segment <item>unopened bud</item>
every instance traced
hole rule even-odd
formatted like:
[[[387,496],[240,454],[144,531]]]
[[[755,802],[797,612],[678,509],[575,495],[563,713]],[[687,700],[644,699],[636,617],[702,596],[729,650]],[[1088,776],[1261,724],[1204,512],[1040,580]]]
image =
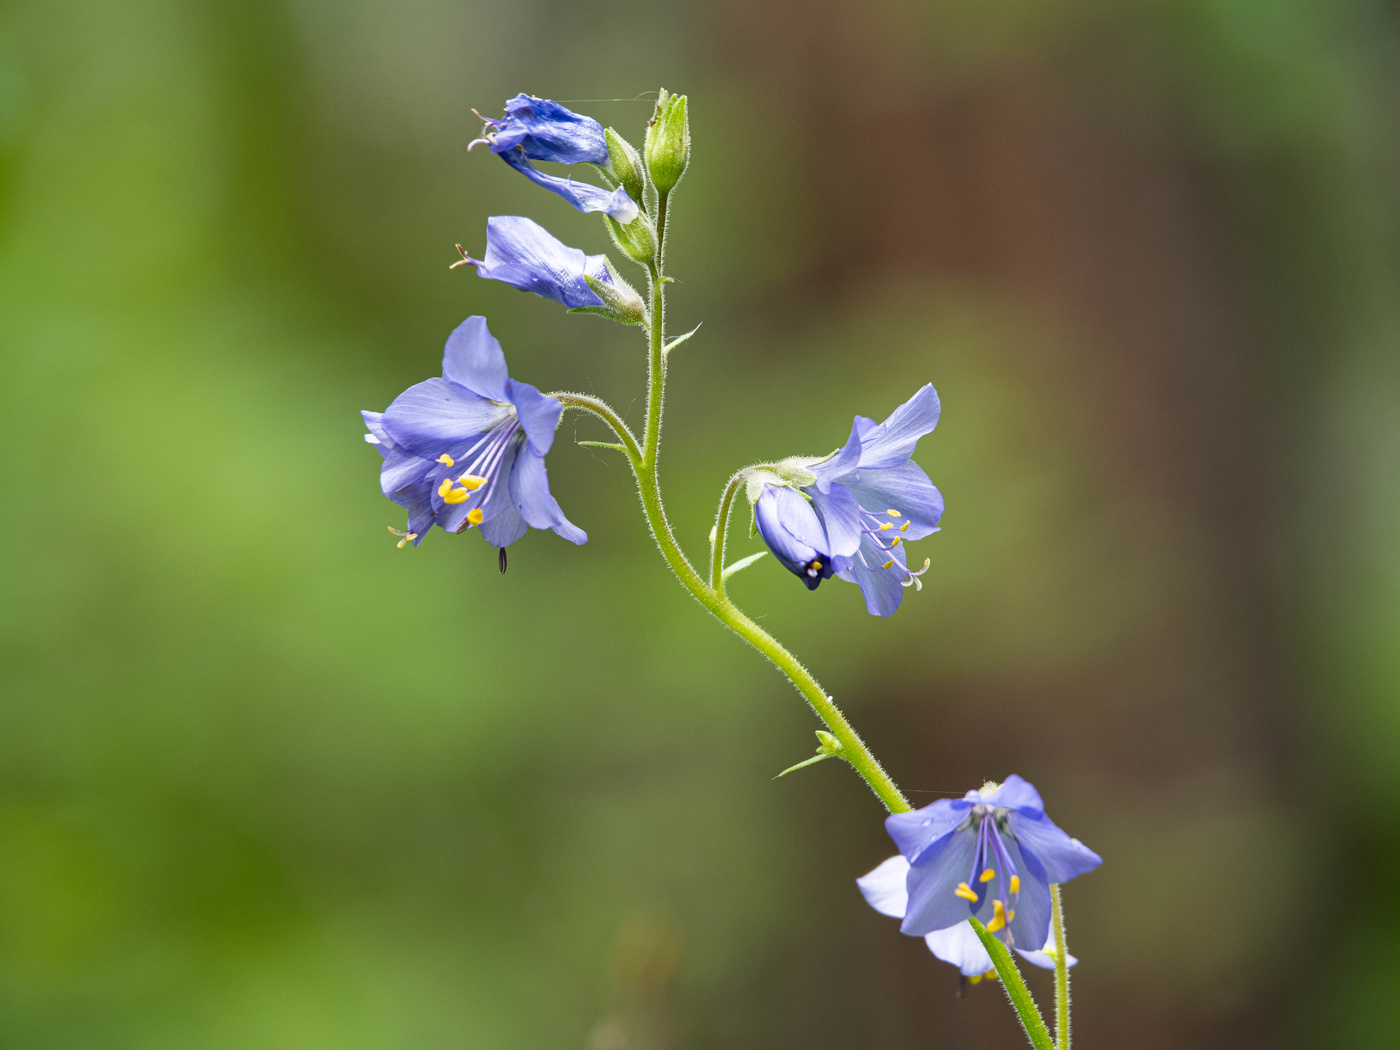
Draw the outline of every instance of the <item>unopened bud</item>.
[[[690,144],[686,96],[670,95],[663,88],[659,95],[654,117],[648,128],[645,141],[645,159],[653,183],[660,194],[667,194],[677,183],[686,169],[689,160]]]
[[[654,228],[646,215],[639,215],[636,219],[624,225],[609,216],[605,216],[605,222],[614,242],[620,250],[639,263],[649,264],[656,256],[657,242]]]
[[[645,176],[641,157],[636,149],[611,128],[606,128],[605,133],[611,171],[633,201],[641,208],[645,208],[645,196],[644,192]]]

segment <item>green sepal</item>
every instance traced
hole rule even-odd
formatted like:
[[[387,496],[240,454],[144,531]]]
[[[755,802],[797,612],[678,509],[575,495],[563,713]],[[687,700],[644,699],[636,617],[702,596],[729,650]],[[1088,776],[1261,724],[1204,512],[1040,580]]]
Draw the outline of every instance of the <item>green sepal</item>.
[[[621,184],[628,195],[642,211],[646,211],[645,183],[646,175],[642,159],[638,151],[612,128],[608,128],[604,130],[609,155],[610,175],[615,177],[615,184]]]
[[[635,261],[648,266],[655,257],[657,249],[657,241],[654,227],[645,214],[639,214],[637,218],[624,226],[610,216],[604,215],[604,221],[613,240],[617,247]]]

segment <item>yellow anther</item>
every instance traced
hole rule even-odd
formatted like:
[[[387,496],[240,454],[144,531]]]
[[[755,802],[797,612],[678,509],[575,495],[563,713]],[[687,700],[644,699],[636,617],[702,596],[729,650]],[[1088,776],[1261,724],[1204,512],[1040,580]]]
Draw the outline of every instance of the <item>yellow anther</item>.
[[[486,478],[469,474],[464,474],[457,479],[457,483],[470,490],[476,490],[486,483]]]
[[[994,902],[994,914],[992,919],[987,923],[985,928],[989,932],[995,932],[1005,927],[1007,922],[1005,910],[1003,904],[999,899]]]
[[[441,494],[445,503],[450,504],[459,504],[469,498],[470,492],[464,488],[451,488],[450,491]]]
[[[1015,910],[1013,909],[1007,911],[1007,921],[1009,922],[1014,921],[1016,914]]]
[[[444,453],[437,458],[437,462],[442,463],[448,467],[454,466],[455,462],[451,456],[446,453]]]
[[[444,478],[437,490],[438,495],[445,498],[453,487],[453,482],[449,478]]]
[[[895,563],[893,559],[891,559],[882,564],[881,568],[887,570],[894,566]]]
[[[983,975],[979,974],[968,977],[969,984],[974,985],[979,984],[983,979]]]
[[[997,980],[999,976],[994,967],[981,976],[989,980]]]
[[[902,537],[895,537],[891,542],[891,548],[895,547],[900,545],[902,541]]]
[[[996,875],[995,869],[988,867],[979,877],[979,881],[983,883],[991,881]]]
[[[886,513],[891,517],[897,518],[902,516],[900,512],[894,509],[888,509]]]
[[[482,511],[479,507],[471,510],[467,513],[466,520],[472,525],[476,525],[480,524],[484,516]]]
[[[894,528],[893,523],[887,523],[889,522],[880,524],[879,529],[881,531],[886,531]]]
[[[956,896],[974,903],[979,899],[976,893],[966,882],[961,882],[954,891]]]
[[[1010,882],[1010,889],[1012,893],[1019,893],[1020,880],[1018,875],[1012,875]]]
[[[903,524],[899,526],[901,532],[905,532],[909,528],[910,522],[909,520],[905,520]]]
[[[402,549],[409,543],[419,538],[417,533],[401,531],[389,526],[388,531],[392,534],[401,538],[396,545],[398,549]]]

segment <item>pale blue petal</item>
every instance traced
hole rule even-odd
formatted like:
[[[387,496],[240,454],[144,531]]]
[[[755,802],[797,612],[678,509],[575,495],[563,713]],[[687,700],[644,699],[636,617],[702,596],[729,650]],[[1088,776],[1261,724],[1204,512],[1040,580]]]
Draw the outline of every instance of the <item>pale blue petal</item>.
[[[933,844],[912,861],[908,878],[909,904],[900,932],[920,936],[946,928],[968,917],[971,913],[970,902],[956,895],[957,886],[968,879],[977,845],[977,835],[970,827],[951,833]]]
[[[912,812],[893,814],[885,818],[885,828],[903,856],[910,859],[917,858],[924,850],[968,820],[973,802],[966,799],[941,799]]]
[[[906,519],[910,522],[908,530],[900,533],[907,542],[921,539],[935,532],[944,510],[944,499],[922,468],[911,461],[889,468],[861,469],[849,473],[839,480],[839,485],[851,489],[862,508],[874,514],[884,515],[890,510],[899,510],[901,518],[888,518],[898,528]]]
[[[816,486],[810,486],[805,489],[820,520],[831,548],[828,553],[834,556],[850,557],[859,547],[861,537],[860,518],[860,508],[852,491],[841,485],[834,485],[825,494]]]
[[[443,362],[443,377],[477,394],[495,401],[506,401],[507,366],[501,346],[489,331],[485,316],[470,316],[452,332],[446,343]]]
[[[860,463],[861,468],[886,468],[896,466],[910,457],[920,437],[932,431],[937,426],[940,410],[939,399],[932,385],[927,383],[908,401],[895,410],[879,427],[870,429],[863,439]]]
[[[845,445],[825,460],[808,467],[817,477],[816,487],[823,493],[828,492],[833,481],[857,468],[861,454],[860,421],[858,417]]]
[[[1053,883],[1062,883],[1096,868],[1102,863],[1102,858],[1083,844],[1067,835],[1045,816],[1037,817],[1013,810],[1009,817],[1010,828],[1024,852],[1032,856],[1044,870],[1046,879]]]
[[[544,457],[526,447],[516,458],[509,483],[511,498],[519,514],[529,526],[539,529],[550,529],[563,538],[577,544],[586,543],[587,535],[565,517],[559,505],[550,492]]]
[[[1028,816],[1041,816],[1044,812],[1043,802],[1035,787],[1016,774],[1010,774],[998,788],[990,792],[978,792],[982,801],[1003,808],[1017,810]]]
[[[495,516],[481,524],[478,528],[484,540],[493,547],[507,547],[523,537],[528,530],[525,522],[513,506],[508,503]]]
[[[908,896],[906,881],[910,866],[906,858],[901,854],[890,858],[856,881],[866,901],[877,911],[886,916],[903,919],[907,908]]]
[[[927,934],[924,939],[931,952],[940,960],[955,965],[964,976],[978,976],[994,968],[992,960],[969,921],[961,921],[953,926]]]
[[[550,451],[563,406],[559,401],[542,394],[534,386],[513,380],[507,384],[506,399],[515,405],[522,426],[532,448],[541,456]]]
[[[414,385],[397,397],[383,415],[382,427],[397,446],[431,460],[474,434],[483,433],[508,417],[508,409],[445,379],[435,378]]]
[[[546,174],[535,168],[519,150],[512,149],[499,154],[507,163],[532,181],[558,195],[581,212],[604,212],[623,225],[633,222],[640,214],[637,206],[620,186],[611,191],[606,190],[568,178],[562,178]]]

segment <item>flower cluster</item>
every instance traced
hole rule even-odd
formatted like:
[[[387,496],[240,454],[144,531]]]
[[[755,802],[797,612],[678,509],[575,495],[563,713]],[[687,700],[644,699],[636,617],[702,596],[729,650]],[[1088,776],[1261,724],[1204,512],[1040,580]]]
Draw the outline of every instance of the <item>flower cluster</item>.
[[[856,881],[865,898],[877,911],[902,920],[901,933],[923,937],[935,956],[957,966],[964,975],[982,974],[991,968],[991,960],[967,920],[975,918],[1032,964],[1049,968],[1055,964],[1050,939],[1051,887],[1099,867],[1102,858],[1049,821],[1036,788],[1015,774],[1001,784],[989,783],[957,800],[943,799],[914,812],[892,814],[885,826],[901,852]]]

